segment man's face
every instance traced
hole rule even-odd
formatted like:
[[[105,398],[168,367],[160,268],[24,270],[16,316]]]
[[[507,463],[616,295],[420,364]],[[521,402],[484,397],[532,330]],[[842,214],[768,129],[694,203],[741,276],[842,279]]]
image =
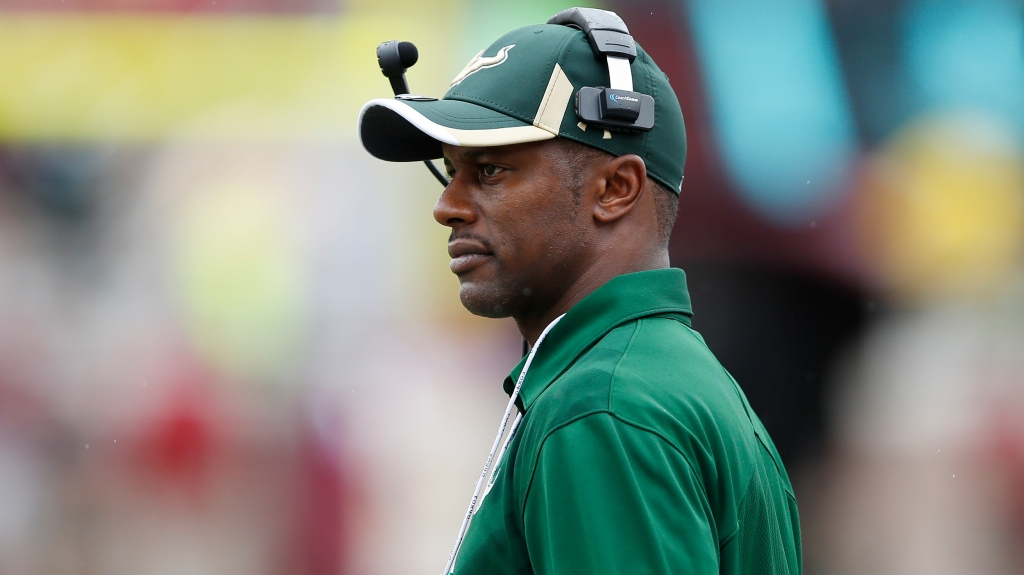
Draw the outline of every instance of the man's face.
[[[434,211],[435,220],[453,229],[448,246],[452,271],[459,277],[461,302],[474,314],[488,317],[527,316],[540,313],[556,303],[590,263],[585,251],[592,228],[592,220],[580,213],[579,196],[575,192],[573,167],[560,142],[551,141],[487,148],[444,147],[445,163],[452,180],[437,202]]]

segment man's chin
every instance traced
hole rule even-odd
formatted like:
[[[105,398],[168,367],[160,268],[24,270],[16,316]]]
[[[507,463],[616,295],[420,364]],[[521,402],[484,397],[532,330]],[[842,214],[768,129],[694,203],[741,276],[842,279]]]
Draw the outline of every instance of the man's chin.
[[[485,287],[470,281],[464,281],[460,287],[460,299],[465,308],[473,314],[478,316],[490,318],[501,318],[510,317],[513,313],[509,295],[503,290]]]

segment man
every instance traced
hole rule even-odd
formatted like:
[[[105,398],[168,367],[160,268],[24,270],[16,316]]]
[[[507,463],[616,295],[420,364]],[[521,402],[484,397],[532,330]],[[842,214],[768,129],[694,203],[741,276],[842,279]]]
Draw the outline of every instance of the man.
[[[595,54],[584,31],[562,25],[537,25],[507,33],[466,66],[442,101],[420,98],[370,101],[360,115],[360,138],[376,157],[399,162],[443,157],[451,181],[436,204],[434,218],[452,231],[448,248],[463,304],[473,313],[488,317],[512,317],[531,346],[550,328],[534,355],[515,404],[525,415],[496,472],[492,486],[473,516],[452,568],[456,574],[801,573],[801,556],[797,509],[790,482],[770,438],[735,383],[690,325],[691,310],[682,270],[669,268],[668,244],[683,175],[685,139],[681,110],[666,77],[640,47],[629,69],[638,93],[653,96],[655,125],[650,131],[612,131],[579,120],[573,99],[582,86],[608,86],[611,65]],[[526,360],[504,382],[511,395]]]

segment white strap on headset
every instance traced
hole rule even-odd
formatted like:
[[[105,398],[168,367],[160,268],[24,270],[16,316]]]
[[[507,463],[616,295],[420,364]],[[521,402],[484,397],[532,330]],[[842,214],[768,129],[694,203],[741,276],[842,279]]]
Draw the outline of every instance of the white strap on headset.
[[[629,59],[611,56],[607,56],[607,60],[610,80],[610,88],[620,90],[633,91],[633,84]]]

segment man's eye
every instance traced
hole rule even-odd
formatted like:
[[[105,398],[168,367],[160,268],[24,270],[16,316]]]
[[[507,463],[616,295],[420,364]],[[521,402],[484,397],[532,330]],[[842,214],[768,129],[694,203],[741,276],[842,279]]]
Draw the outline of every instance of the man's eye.
[[[490,164],[486,164],[481,167],[481,173],[485,176],[492,177],[498,174],[502,169],[498,167]]]

